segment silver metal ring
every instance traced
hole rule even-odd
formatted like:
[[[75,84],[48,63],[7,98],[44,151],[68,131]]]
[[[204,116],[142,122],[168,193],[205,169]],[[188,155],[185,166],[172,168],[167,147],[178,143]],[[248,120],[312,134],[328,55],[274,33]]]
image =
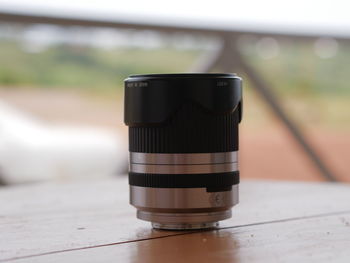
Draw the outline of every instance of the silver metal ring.
[[[232,152],[207,153],[174,154],[150,153],[130,152],[130,163],[139,164],[171,164],[175,165],[202,164],[216,164],[231,163],[238,162],[238,151]]]
[[[171,174],[189,174],[212,173],[221,173],[237,171],[238,169],[237,156],[237,152],[206,153],[176,154],[168,154],[140,153],[130,152],[130,172],[139,173]]]
[[[190,230],[205,229],[209,229],[216,228],[219,226],[219,222],[209,222],[189,223],[164,223],[152,222],[152,227],[156,229],[169,230]],[[141,214],[139,214],[139,218],[142,219],[143,215]],[[220,219],[224,218],[226,218],[221,216]],[[230,213],[228,218],[231,217]]]
[[[231,191],[215,192],[207,192],[206,188],[154,188],[148,187],[130,186],[130,203],[138,208],[167,209],[186,209],[209,208],[214,208],[223,207],[229,208],[237,204],[239,196],[238,197],[239,185],[233,185]]]
[[[196,174],[221,173],[237,171],[238,169],[238,163],[226,163],[224,164],[218,164],[188,165],[158,165],[136,164],[130,164],[130,171],[136,173],[143,173],[166,174]]]
[[[232,215],[231,209],[226,209],[228,210],[216,212],[194,213],[188,212],[190,213],[162,213],[142,211],[138,210],[137,215],[138,218],[147,221],[151,221],[152,223],[156,223],[159,228],[172,229],[190,229],[192,225],[196,226],[198,224],[204,224],[204,228],[208,222],[215,222],[230,218]]]

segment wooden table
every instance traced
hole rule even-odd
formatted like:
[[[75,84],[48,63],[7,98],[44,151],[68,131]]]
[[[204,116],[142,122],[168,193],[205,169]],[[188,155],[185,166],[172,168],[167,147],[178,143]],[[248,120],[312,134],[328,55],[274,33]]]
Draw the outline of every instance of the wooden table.
[[[152,229],[149,223],[137,220],[135,216],[135,209],[128,204],[128,187],[126,178],[122,177],[105,181],[94,181],[74,183],[56,183],[18,186],[5,188],[0,188],[0,262],[75,262],[238,262],[335,262],[350,262],[350,186],[341,184],[252,181],[241,182],[240,204],[233,209],[233,218],[222,222],[219,230],[183,232],[160,231]]]

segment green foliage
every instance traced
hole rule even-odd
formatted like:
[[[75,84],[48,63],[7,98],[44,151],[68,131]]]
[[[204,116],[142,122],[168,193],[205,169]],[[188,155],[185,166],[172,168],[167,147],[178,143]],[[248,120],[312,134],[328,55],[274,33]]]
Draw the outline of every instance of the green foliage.
[[[171,72],[180,72],[190,67],[198,55],[200,51],[182,51],[174,49],[145,50],[137,49],[127,49],[105,50],[92,48],[62,45],[52,47],[44,51],[37,53],[29,53],[24,51],[18,43],[14,42],[0,42],[0,84],[8,86],[13,85],[40,86],[48,88],[51,87],[81,88],[106,90],[111,89],[120,88],[122,82],[128,75],[135,74]]]
[[[350,95],[350,88],[349,84],[350,76],[350,68],[348,64],[350,60],[350,46],[340,45],[337,55],[331,58],[325,59],[319,58],[314,52],[312,44],[296,44],[288,43],[282,43],[279,56],[268,60],[263,60],[253,54],[248,56],[250,61],[264,76],[273,86],[278,92],[290,95],[305,95],[303,96],[323,94],[342,95],[346,94]]]
[[[124,79],[129,75],[134,74],[181,72],[187,71],[196,61],[204,50],[180,50],[170,46],[159,49],[148,50],[131,48],[108,50],[93,48],[64,45],[56,45],[37,53],[26,52],[22,43],[14,41],[10,42],[0,41],[0,85],[4,86],[21,87],[57,88],[78,89],[82,92],[88,91],[95,95],[101,95],[106,98],[114,97],[113,92],[121,93]],[[335,57],[327,59],[321,59],[314,54],[312,44],[295,44],[286,42],[281,44],[279,55],[273,58],[264,60],[254,51],[254,42],[250,51],[246,56],[248,60],[262,75],[282,99],[284,108],[293,114],[300,123],[315,124],[325,123],[332,127],[348,126],[350,116],[348,108],[350,68],[347,63],[350,59],[350,47],[340,45],[338,53]],[[250,87],[249,79],[243,74],[245,91],[245,124],[250,121],[255,124],[261,122],[269,116],[261,110],[265,107],[255,96]]]
[[[170,46],[159,49],[143,50],[145,49],[130,48],[107,50],[79,46],[59,45],[53,46],[43,51],[36,53],[25,52],[24,43],[14,41],[10,42],[0,41],[0,85],[10,86],[53,87],[95,89],[102,92],[112,89],[121,88],[123,79],[132,74],[182,72],[187,71],[204,50],[180,50]],[[321,94],[343,95],[350,94],[350,90],[348,82],[350,74],[350,68],[347,63],[350,59],[350,48],[341,44],[338,53],[335,57],[328,59],[321,59],[315,55],[312,44],[296,44],[289,42],[281,43],[280,53],[277,57],[266,60],[260,58],[256,52],[250,52],[247,56],[248,60],[261,72],[266,80],[281,94],[301,96],[313,96]]]

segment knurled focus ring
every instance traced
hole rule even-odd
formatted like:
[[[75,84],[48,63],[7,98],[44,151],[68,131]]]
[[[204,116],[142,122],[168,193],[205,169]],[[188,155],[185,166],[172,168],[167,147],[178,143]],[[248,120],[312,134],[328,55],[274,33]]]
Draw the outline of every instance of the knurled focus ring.
[[[165,188],[208,188],[208,191],[215,191],[219,189],[230,190],[231,185],[239,184],[239,171],[232,172],[222,173],[198,174],[153,174],[137,173],[129,172],[129,184],[131,185],[144,187]]]

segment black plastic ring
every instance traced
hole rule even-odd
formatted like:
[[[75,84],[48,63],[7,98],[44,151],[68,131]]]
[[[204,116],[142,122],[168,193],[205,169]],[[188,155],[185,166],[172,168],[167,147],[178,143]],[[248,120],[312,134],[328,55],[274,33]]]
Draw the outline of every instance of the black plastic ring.
[[[221,173],[199,174],[150,174],[129,172],[129,184],[135,186],[145,187],[162,188],[201,188],[218,189],[230,187],[233,185],[239,184],[240,179],[239,176],[239,171],[235,171],[233,172]]]

